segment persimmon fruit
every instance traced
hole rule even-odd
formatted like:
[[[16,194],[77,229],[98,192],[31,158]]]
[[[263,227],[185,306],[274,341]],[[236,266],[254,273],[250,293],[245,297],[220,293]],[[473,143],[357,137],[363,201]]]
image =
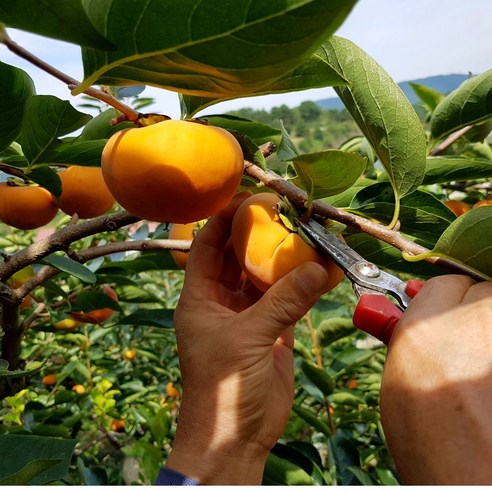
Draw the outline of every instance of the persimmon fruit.
[[[444,201],[444,203],[450,210],[454,212],[456,216],[459,216],[465,213],[471,209],[470,205],[462,201],[458,200],[448,200]]]
[[[176,240],[193,240],[200,227],[196,221],[186,224],[173,224],[170,229],[169,234],[169,239]],[[185,269],[189,253],[187,252],[171,250],[170,253],[176,264],[180,269]]]
[[[70,317],[82,323],[95,324],[101,324],[105,321],[111,317],[114,311],[110,308],[102,308],[90,311],[86,313],[82,311],[78,312],[70,312]],[[118,301],[118,297],[115,291],[111,287],[107,286],[103,288],[103,292],[110,297],[116,301]]]
[[[123,357],[127,360],[133,360],[137,355],[137,351],[134,349],[128,349],[123,352]]]
[[[62,193],[59,200],[59,207],[66,214],[71,216],[77,213],[78,217],[82,219],[86,219],[96,217],[105,214],[113,207],[115,200],[108,188],[104,180],[101,168],[73,165],[65,170],[57,172],[62,182]]]
[[[484,206],[492,206],[492,198],[487,198],[489,199],[484,199],[477,202],[473,205],[473,208],[476,208]]]
[[[248,198],[239,207],[234,216],[232,226],[232,243],[239,263],[249,279],[258,289],[265,292],[281,278],[303,262],[313,261],[323,265],[327,270],[331,280],[328,290],[335,288],[342,280],[344,276],[342,271],[328,258],[322,256],[296,233],[289,230],[282,222],[277,210],[278,196],[272,193],[259,193]]]
[[[185,224],[207,218],[225,207],[233,197],[240,182],[244,165],[244,159],[241,147],[231,133],[221,128],[183,120],[167,120],[146,127],[125,129],[113,135],[108,141],[102,153],[102,171],[106,184],[118,203],[128,211],[142,219],[154,221]]]
[[[74,319],[70,317],[62,319],[54,324],[54,327],[56,331],[62,331],[71,332],[75,331],[80,327],[81,323],[81,322]]]
[[[180,393],[178,389],[175,387],[174,386],[173,381],[172,383],[171,381],[166,384],[166,392],[167,396],[171,398],[175,398],[179,397]]]
[[[57,375],[53,373],[51,373],[44,376],[41,381],[42,383],[43,384],[47,386],[52,386],[56,385],[57,381]]]
[[[49,223],[56,215],[58,211],[58,207],[51,193],[47,190],[39,186],[15,186],[5,182],[0,184],[0,220],[13,227],[23,230],[27,230],[36,229]]]
[[[72,388],[73,391],[80,395],[80,394],[84,394],[86,391],[85,387],[81,384],[75,384]]]
[[[124,430],[125,425],[125,421],[122,419],[120,419],[114,418],[111,423],[111,428],[114,432],[118,432]]]

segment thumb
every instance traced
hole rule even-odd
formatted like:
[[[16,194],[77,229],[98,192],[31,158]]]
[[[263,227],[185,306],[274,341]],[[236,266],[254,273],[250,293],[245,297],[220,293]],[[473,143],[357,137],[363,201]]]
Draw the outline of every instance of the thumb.
[[[290,326],[294,324],[305,315],[322,294],[327,291],[329,279],[328,273],[324,267],[314,262],[306,262],[293,270],[278,281],[264,294],[262,298],[247,311],[251,320],[252,330],[259,335],[265,335],[272,343]]]

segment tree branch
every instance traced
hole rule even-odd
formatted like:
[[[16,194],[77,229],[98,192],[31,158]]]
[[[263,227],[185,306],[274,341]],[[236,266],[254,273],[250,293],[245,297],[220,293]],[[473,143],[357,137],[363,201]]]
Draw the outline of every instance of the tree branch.
[[[56,251],[66,251],[72,242],[101,232],[113,231],[130,224],[140,221],[141,219],[125,211],[99,217],[67,226],[62,229],[39,241],[30,245],[22,250],[5,258],[4,263],[0,265],[0,281],[4,282],[16,272]]]
[[[393,246],[401,251],[414,255],[429,253],[428,249],[406,238],[399,231],[391,230],[380,224],[329,205],[316,199],[313,203],[313,213],[339,222],[372,236]],[[307,193],[270,170],[264,171],[259,167],[251,163],[245,162],[245,174],[254,178],[265,186],[270,188],[279,194],[287,196],[291,203],[302,211],[305,207],[308,197]],[[478,281],[488,280],[487,278],[468,268],[451,260],[437,257],[429,257],[424,260],[450,272],[468,275]]]
[[[453,133],[442,142],[429,153],[430,156],[435,156],[440,154],[452,145],[474,127],[474,125],[468,125]]]
[[[192,240],[171,240],[152,240],[126,241],[111,243],[105,245],[92,247],[82,251],[74,252],[74,258],[82,264],[90,260],[115,253],[126,251],[172,250],[185,252],[190,250]],[[48,266],[44,266],[37,272],[35,276],[27,281],[14,291],[17,296],[17,302],[19,303],[33,290],[60,272],[58,269]]]
[[[66,84],[71,91],[80,86],[80,82],[45,62],[28,51],[11,39],[7,33],[4,27],[0,25],[0,42],[4,44],[10,51]],[[84,93],[106,103],[124,114],[127,120],[132,122],[136,122],[140,119],[141,114],[112,96],[111,94],[91,87],[85,90]]]

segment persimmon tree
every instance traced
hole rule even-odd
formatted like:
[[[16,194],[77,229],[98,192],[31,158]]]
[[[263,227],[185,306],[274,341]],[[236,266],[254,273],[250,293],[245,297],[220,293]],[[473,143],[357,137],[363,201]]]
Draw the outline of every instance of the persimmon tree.
[[[149,85],[177,92],[184,120],[198,117],[207,124],[225,128],[239,140],[245,157],[241,189],[276,191],[302,213],[312,213],[333,222],[349,244],[369,260],[397,272],[425,278],[449,272],[466,273],[481,281],[492,277],[492,206],[472,207],[491,196],[492,150],[486,141],[492,116],[492,70],[472,77],[447,96],[424,86],[414,85],[426,114],[422,120],[389,75],[374,59],[349,40],[333,35],[353,8],[356,0],[296,0],[238,3],[191,0],[158,2],[20,0],[0,4],[0,42],[9,50],[67,84],[67,97],[83,93],[107,104],[109,109],[94,117],[75,108],[70,101],[37,93],[29,73],[0,61],[0,167],[11,186],[30,183],[48,190],[57,199],[63,192],[58,170],[72,166],[100,167],[102,151],[110,137],[122,129],[151,125],[167,119],[165,107],[160,114],[145,114],[120,99],[120,87]],[[142,219],[120,209],[85,221],[59,213],[54,230],[37,241],[31,232],[21,242],[5,238],[0,266],[0,311],[1,339],[0,396],[11,397],[26,387],[39,366],[25,366],[21,345],[32,329],[41,329],[57,321],[56,309],[66,313],[111,307],[122,318],[125,314],[120,304],[92,287],[116,279],[113,286],[118,290],[118,277],[107,276],[115,253],[139,250],[140,256],[118,262],[118,268],[133,268],[139,260],[153,270],[173,268],[169,254],[156,254],[154,250],[188,251],[191,241],[168,239],[162,224],[153,235],[137,239],[131,235]],[[337,148],[302,154],[280,121],[278,129],[244,119],[213,113],[213,104],[235,98],[288,92],[332,86],[358,125],[362,134]],[[27,51],[10,37],[10,27],[80,45],[85,79],[79,82]],[[303,372],[327,397],[333,389],[327,382],[320,357],[313,363],[304,361]],[[442,203],[458,191],[472,208],[458,217]],[[161,309],[133,312],[134,324],[156,326]],[[33,265],[35,269],[29,279],[14,286],[10,280],[19,272]],[[30,295],[36,300],[30,308],[20,310],[21,303]],[[309,422],[307,410],[297,406],[297,413]],[[330,432],[318,423],[322,432]]]

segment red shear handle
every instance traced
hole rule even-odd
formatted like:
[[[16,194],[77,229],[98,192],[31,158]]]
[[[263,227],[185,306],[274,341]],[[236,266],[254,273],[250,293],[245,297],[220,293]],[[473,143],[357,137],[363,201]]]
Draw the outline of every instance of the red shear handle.
[[[378,294],[363,294],[360,298],[357,306],[354,312],[353,319],[354,326],[366,332],[388,345],[391,338],[394,327],[401,317],[403,313],[400,309],[385,296]],[[414,280],[410,280],[407,284],[405,290],[406,294],[413,298],[424,284],[424,281]]]

